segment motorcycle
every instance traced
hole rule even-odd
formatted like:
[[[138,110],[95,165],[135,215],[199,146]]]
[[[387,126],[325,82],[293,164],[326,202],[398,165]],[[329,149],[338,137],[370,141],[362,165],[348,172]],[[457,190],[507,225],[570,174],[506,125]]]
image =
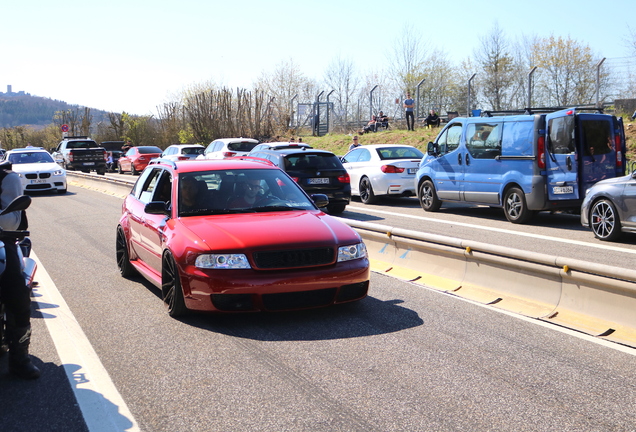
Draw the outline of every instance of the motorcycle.
[[[6,259],[5,242],[15,242],[19,247],[17,248],[20,259],[23,274],[27,288],[31,290],[35,284],[34,277],[37,266],[36,262],[30,256],[32,245],[28,230],[17,230],[13,231],[7,230],[0,229],[0,275],[5,271],[6,265]],[[31,197],[26,195],[22,195],[15,198],[5,209],[0,212],[0,216],[15,211],[20,211],[25,210],[31,205]],[[8,351],[8,347],[5,338],[6,319],[5,308],[0,297],[0,357]]]

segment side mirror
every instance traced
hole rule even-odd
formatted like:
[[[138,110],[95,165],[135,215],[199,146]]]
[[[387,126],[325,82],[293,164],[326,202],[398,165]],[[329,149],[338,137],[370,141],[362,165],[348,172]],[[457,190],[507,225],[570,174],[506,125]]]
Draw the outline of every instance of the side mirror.
[[[310,196],[312,197],[311,198],[316,205],[317,207],[321,208],[325,207],[329,204],[329,200],[327,196],[324,194],[314,194]]]
[[[632,179],[636,179],[636,171],[635,171],[631,173],[631,177]]]
[[[163,215],[170,216],[170,209],[166,205],[165,201],[153,201],[146,204],[144,208],[144,211],[149,214]]]
[[[429,142],[427,146],[427,151],[428,155],[434,156],[438,156],[439,154],[439,147],[437,143]]]

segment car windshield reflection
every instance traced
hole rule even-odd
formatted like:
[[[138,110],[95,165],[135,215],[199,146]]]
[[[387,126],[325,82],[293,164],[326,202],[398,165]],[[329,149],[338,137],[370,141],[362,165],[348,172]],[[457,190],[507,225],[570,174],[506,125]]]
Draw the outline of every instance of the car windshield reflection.
[[[303,210],[315,210],[316,207],[295,182],[279,170],[269,169],[243,169],[181,173],[179,177],[178,186],[179,206],[178,216],[193,216],[225,214]]]

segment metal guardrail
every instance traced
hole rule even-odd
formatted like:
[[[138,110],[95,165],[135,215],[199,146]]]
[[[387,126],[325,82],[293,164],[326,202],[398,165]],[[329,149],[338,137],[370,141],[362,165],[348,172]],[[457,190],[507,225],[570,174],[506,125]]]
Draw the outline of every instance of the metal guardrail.
[[[636,347],[636,271],[572,259],[419,232],[353,220],[341,219],[359,232],[367,246],[373,270],[488,305],[573,329],[608,340]]]

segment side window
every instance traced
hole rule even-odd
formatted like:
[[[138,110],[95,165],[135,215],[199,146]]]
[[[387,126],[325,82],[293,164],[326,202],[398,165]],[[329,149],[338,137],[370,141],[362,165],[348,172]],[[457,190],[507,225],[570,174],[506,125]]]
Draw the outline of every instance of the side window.
[[[507,156],[534,156],[534,150],[533,142],[534,138],[534,120],[529,121],[519,121],[505,122],[504,125],[502,140],[502,155]]]
[[[217,143],[218,142],[214,141],[213,142],[209,144],[205,151],[205,155],[206,154],[213,152],[215,147]]]
[[[371,155],[368,149],[360,149],[361,151],[360,157],[358,158],[357,162],[363,162],[370,161],[371,159]]]
[[[344,159],[343,157],[343,162],[346,163],[357,162],[359,158],[362,153],[363,149],[359,148],[360,149],[355,149],[348,153]]]
[[[444,154],[452,151],[458,148],[460,141],[462,129],[462,124],[456,123],[446,129],[442,132],[438,138],[437,142],[439,149],[440,154]]]
[[[154,190],[154,195],[151,201],[163,201],[169,204],[171,200],[171,195],[172,185],[171,176],[169,172],[165,170],[161,170],[163,171],[159,177],[158,183]]]
[[[501,139],[502,123],[497,123],[492,122],[488,123],[474,123],[467,125],[466,132],[466,145],[467,149],[473,158],[480,159],[493,159],[497,156],[501,155]]]
[[[613,151],[614,144],[612,138],[611,125],[609,120],[591,120],[587,119],[580,122],[581,139],[586,156],[603,155]]]
[[[163,170],[161,169],[154,169],[143,184],[139,195],[139,199],[142,203],[146,204],[152,201],[154,193],[156,189]]]
[[[140,195],[143,188],[143,186],[147,181],[148,177],[151,175],[151,171],[145,169],[135,183],[130,193],[138,199],[140,199]]]
[[[550,152],[554,154],[569,154],[575,152],[574,135],[574,116],[565,116],[552,119],[549,122],[548,131],[549,129],[548,137],[549,141],[548,146]]]

